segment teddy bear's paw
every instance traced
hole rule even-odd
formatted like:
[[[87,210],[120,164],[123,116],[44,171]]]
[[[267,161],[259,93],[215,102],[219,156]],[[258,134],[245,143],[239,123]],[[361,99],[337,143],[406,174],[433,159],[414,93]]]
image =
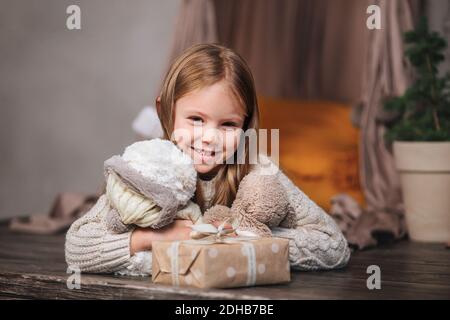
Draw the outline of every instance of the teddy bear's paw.
[[[216,205],[210,208],[204,213],[203,218],[204,223],[222,222],[230,218],[231,218],[232,212],[231,214],[231,209],[225,206],[221,205]]]
[[[256,220],[242,219],[239,226],[237,229],[237,234],[244,232],[250,232],[260,237],[271,237],[272,233],[269,227],[266,225]]]
[[[261,222],[271,227],[278,226],[289,210],[289,200],[286,192],[278,177],[273,175],[259,175],[250,173],[242,180],[235,200],[232,206],[233,211],[250,218]]]

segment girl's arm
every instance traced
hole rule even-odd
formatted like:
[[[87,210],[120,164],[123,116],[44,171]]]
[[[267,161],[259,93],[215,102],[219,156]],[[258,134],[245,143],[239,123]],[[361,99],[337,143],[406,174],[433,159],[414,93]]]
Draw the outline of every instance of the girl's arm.
[[[106,214],[109,210],[109,205],[106,196],[102,195],[97,202],[87,213],[77,220],[73,222],[66,235],[65,250],[65,255],[66,261],[69,267],[77,267],[83,272],[106,273],[113,272],[129,265],[130,253],[129,248],[131,232],[116,234],[112,234],[107,232],[105,221]]]
[[[292,228],[283,228],[279,227],[271,229],[274,236],[290,239],[289,257],[292,268],[300,270],[308,270],[331,269],[344,267],[347,263],[350,257],[350,251],[346,240],[339,228],[332,218],[322,209],[288,179],[282,171],[278,170],[275,174],[287,194],[292,212],[288,219],[294,219],[293,224],[291,220],[290,225],[296,225]],[[263,200],[271,195],[264,195],[264,191],[259,195]],[[255,170],[249,175],[258,175],[262,173]],[[267,192],[271,192],[269,188],[262,188]]]
[[[189,226],[194,224],[189,220],[174,220],[174,222],[167,226],[156,230],[148,228],[137,228],[132,232],[131,237],[130,251],[131,255],[141,251],[147,251],[152,249],[152,242],[160,240],[170,240],[174,241],[179,240],[185,240],[190,239],[189,235],[192,230]]]
[[[142,256],[134,255],[139,251],[146,252],[145,259],[151,262],[151,252],[150,252],[152,241],[163,239],[171,240],[188,238],[191,230],[188,226],[190,221],[177,220],[169,226],[158,230],[140,229],[133,229],[127,232],[119,234],[114,234],[107,231],[105,220],[109,207],[108,201],[105,195],[102,195],[92,209],[73,223],[66,234],[65,251],[65,255],[66,261],[69,267],[78,267],[81,272],[104,273],[111,273],[123,270],[134,270],[144,271],[145,274],[150,274],[151,269],[142,270]]]

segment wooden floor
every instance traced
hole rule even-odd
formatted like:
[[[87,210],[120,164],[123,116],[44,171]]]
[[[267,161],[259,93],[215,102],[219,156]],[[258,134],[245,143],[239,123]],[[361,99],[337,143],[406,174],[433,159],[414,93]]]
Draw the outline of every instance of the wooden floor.
[[[5,223],[0,223],[0,298],[7,299],[23,298],[60,299],[176,299],[450,299],[450,251],[442,245],[416,244],[404,241],[377,249],[354,253],[347,268],[340,270],[321,272],[292,272],[292,280],[289,284],[220,290],[206,290],[154,285],[149,277],[142,278],[81,274],[81,289],[68,289],[67,284],[68,276],[64,259],[64,234],[52,236],[37,236],[13,233],[8,230]],[[378,265],[381,270],[381,290],[369,290],[365,284],[369,275],[366,271],[369,265]]]

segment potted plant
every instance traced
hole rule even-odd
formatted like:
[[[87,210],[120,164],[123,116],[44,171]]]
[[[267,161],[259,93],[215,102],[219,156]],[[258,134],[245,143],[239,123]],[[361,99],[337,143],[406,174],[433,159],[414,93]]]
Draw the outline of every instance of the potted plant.
[[[446,242],[450,240],[450,73],[440,77],[437,66],[445,59],[443,53],[447,46],[446,41],[436,32],[431,32],[428,27],[426,18],[422,17],[415,30],[405,33],[404,38],[407,47],[405,54],[415,70],[416,78],[414,82],[405,92],[402,96],[388,99],[384,105],[384,109],[395,115],[387,125],[386,138],[389,143],[393,143],[394,156],[396,167],[400,175],[405,212],[405,216],[409,235],[412,240],[432,242]]]

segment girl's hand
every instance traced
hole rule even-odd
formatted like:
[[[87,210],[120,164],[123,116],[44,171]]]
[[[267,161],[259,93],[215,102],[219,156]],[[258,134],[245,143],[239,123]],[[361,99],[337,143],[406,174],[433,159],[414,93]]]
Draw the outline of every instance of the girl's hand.
[[[180,220],[176,219],[170,224],[160,229],[142,228],[137,228],[132,232],[130,244],[130,255],[134,255],[135,253],[140,251],[151,250],[153,241],[162,240],[169,240],[173,241],[180,240],[186,240],[190,239],[190,232],[193,230],[189,227],[193,223],[189,220]]]
[[[217,221],[213,221],[211,224],[215,226],[217,228],[224,222]],[[232,225],[230,223],[226,223],[224,226],[224,229],[232,229]]]

